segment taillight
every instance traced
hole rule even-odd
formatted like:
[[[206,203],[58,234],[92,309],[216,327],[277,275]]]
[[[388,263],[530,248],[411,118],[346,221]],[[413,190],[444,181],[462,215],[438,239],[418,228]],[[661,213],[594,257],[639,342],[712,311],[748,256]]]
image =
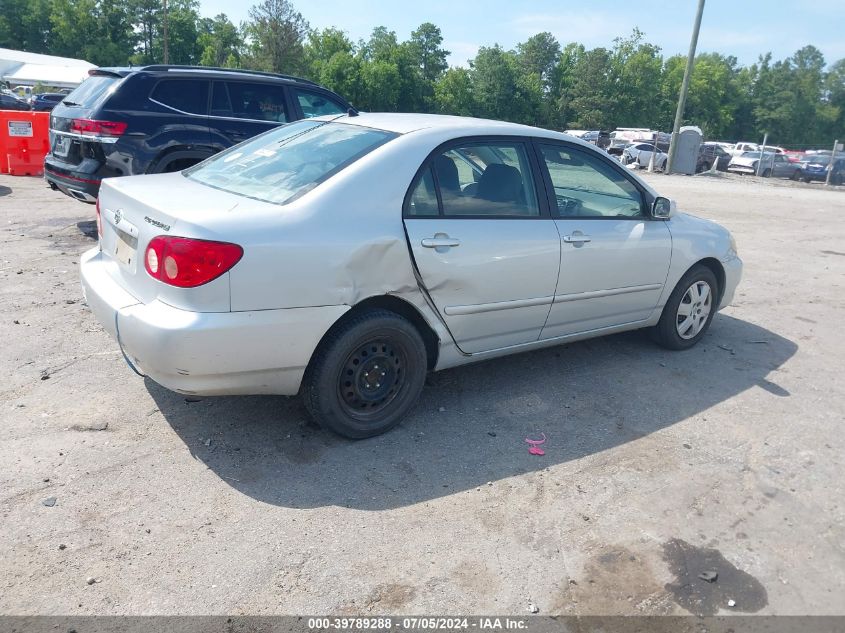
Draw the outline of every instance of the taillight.
[[[212,281],[231,269],[243,257],[243,249],[238,245],[229,243],[168,236],[157,236],[150,241],[147,247],[144,260],[146,270],[152,277],[169,285],[186,288],[196,287]]]
[[[128,123],[122,122],[103,121],[87,119],[72,119],[70,126],[70,131],[81,135],[102,136],[121,136],[125,131]]]
[[[99,198],[97,198],[95,206],[96,210],[96,222],[98,235],[101,239],[103,237],[103,233],[102,220],[100,206],[99,202]]]

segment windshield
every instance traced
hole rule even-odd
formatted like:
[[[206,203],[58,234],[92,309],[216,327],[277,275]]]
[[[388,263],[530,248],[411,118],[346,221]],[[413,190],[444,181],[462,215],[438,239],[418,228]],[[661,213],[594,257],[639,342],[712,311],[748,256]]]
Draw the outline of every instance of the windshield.
[[[227,150],[202,163],[183,172],[186,177],[209,186],[247,197],[277,204],[286,204],[313,189],[322,182],[398,135],[390,132],[341,123],[309,120],[303,120],[277,128]]]
[[[830,157],[821,155],[823,156],[810,157],[806,159],[802,162],[806,162],[809,164],[828,165],[830,161]]]
[[[83,83],[64,98],[65,104],[88,107],[92,107],[122,78],[110,75],[94,75],[86,79]]]

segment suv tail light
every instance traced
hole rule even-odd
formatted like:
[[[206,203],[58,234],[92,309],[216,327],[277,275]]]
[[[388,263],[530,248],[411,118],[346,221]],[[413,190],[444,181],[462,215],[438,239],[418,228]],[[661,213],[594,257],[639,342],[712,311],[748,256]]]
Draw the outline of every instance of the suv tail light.
[[[120,136],[124,133],[127,127],[127,123],[123,122],[119,122],[103,121],[87,119],[72,119],[70,126],[70,131],[77,134],[95,136],[111,136],[115,137]]]
[[[144,261],[147,272],[154,278],[169,285],[186,288],[196,287],[208,283],[230,270],[243,257],[243,249],[237,244],[169,236],[157,236],[150,241],[147,247]]]
[[[100,207],[99,200],[97,197],[95,206],[96,210],[96,222],[97,230],[99,238],[103,238],[103,233],[102,220]]]

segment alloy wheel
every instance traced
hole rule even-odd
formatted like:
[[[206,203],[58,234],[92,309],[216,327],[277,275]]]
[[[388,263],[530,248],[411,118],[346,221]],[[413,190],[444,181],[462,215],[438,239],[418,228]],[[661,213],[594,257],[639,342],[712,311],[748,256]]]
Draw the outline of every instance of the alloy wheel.
[[[712,289],[706,281],[699,280],[693,283],[684,294],[679,305],[676,317],[676,327],[678,335],[683,339],[688,340],[694,338],[702,331],[708,320],[712,307]]]

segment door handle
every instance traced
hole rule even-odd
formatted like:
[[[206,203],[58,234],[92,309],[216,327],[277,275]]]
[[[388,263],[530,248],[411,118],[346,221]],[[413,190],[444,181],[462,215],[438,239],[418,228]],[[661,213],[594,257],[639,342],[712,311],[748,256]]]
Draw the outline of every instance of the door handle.
[[[567,243],[578,244],[582,243],[591,242],[591,237],[587,235],[579,234],[574,234],[572,235],[567,235],[563,237],[563,241]]]
[[[459,239],[447,237],[436,236],[431,238],[425,238],[421,240],[421,246],[428,248],[457,247],[461,243]]]

